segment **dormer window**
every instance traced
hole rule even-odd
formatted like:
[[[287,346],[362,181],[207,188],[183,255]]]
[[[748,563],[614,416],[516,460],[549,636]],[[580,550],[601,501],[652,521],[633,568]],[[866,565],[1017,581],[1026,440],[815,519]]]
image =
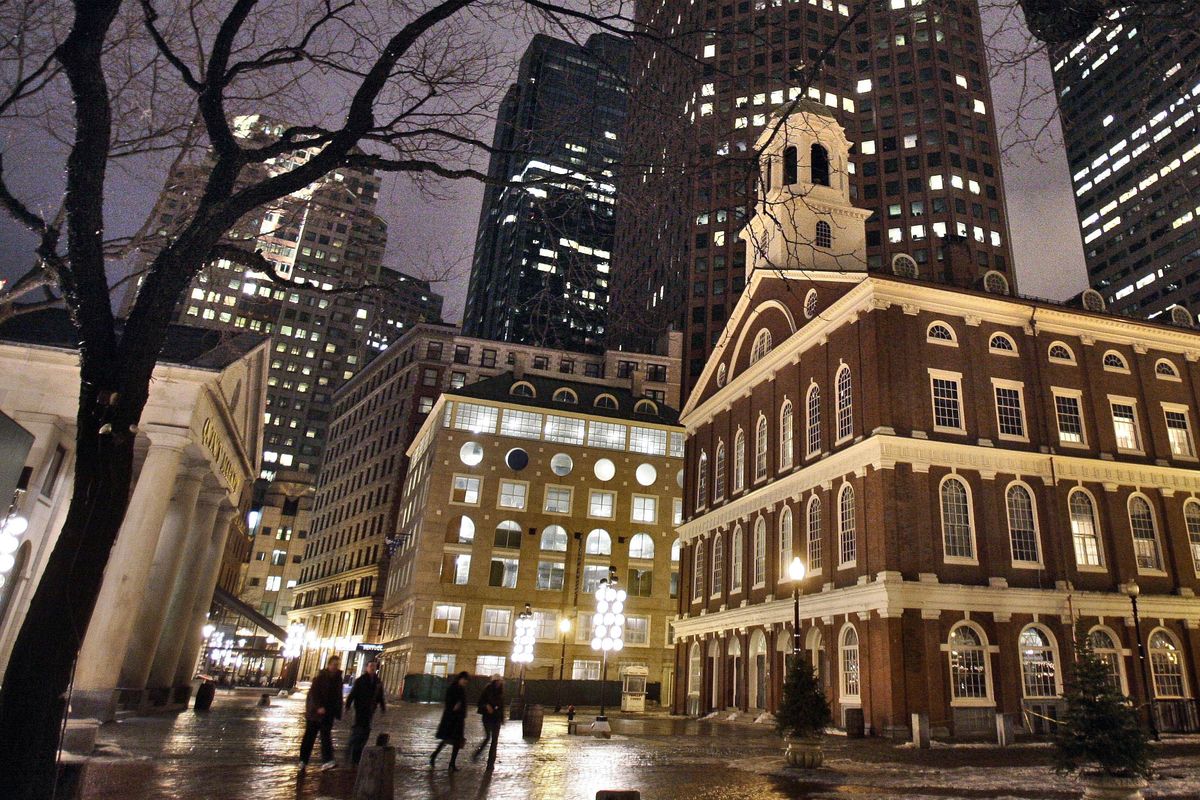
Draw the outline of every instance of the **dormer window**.
[[[814,143],[811,147],[810,153],[811,157],[811,182],[815,185],[830,186],[830,165],[828,152],[824,146]]]
[[[797,183],[798,179],[798,156],[797,147],[791,146],[784,149],[783,156],[783,184],[786,186]]]
[[[658,412],[658,408],[654,402],[646,399],[642,399],[637,402],[634,409],[635,413],[637,413],[657,416]]]
[[[511,396],[532,398],[536,397],[536,392],[533,386],[526,382],[519,382],[512,385],[510,392]]]
[[[577,404],[578,400],[575,392],[567,388],[558,388],[553,395],[553,400],[556,402],[570,404]]]
[[[828,222],[822,220],[816,223],[815,234],[815,246],[822,248],[828,248],[832,247],[832,232],[831,227]]]
[[[593,404],[595,408],[611,410],[618,410],[619,406],[616,399],[612,395],[606,394],[602,394],[597,397]]]

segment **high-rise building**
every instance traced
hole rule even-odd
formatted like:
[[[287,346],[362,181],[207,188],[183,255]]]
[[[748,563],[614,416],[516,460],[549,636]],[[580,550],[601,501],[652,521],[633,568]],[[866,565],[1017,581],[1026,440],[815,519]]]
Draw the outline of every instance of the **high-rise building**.
[[[1200,133],[1200,39],[1193,20],[1191,27],[1157,10],[1141,11],[1135,6],[1115,10],[1079,39],[1053,48],[1052,63],[1090,284],[1116,312],[1155,317],[1177,304],[1188,310],[1200,307]]]
[[[481,338],[591,352],[601,351],[607,322],[610,260],[613,242],[616,163],[621,159],[627,97],[624,79],[631,49],[628,40],[606,34],[594,34],[582,45],[536,35],[522,58],[517,80],[506,93],[499,111],[488,174],[492,180],[485,188],[466,307],[464,333]]]
[[[1015,290],[996,131],[977,2],[925,3],[908,0],[855,4],[790,0],[641,0],[637,5],[637,23],[655,36],[639,37],[632,57],[630,111],[614,258],[614,321],[627,341],[672,325],[685,332],[685,395],[700,373],[745,285],[745,251],[737,233],[746,223],[757,174],[755,142],[765,129],[772,109],[800,97],[826,106],[855,145],[846,171],[854,203],[874,212],[867,224],[865,265],[836,241],[841,222],[832,218],[833,247],[845,269],[892,270],[892,258],[909,255],[923,276],[943,280],[948,236],[960,237],[962,255],[970,258],[976,281],[994,270]]]

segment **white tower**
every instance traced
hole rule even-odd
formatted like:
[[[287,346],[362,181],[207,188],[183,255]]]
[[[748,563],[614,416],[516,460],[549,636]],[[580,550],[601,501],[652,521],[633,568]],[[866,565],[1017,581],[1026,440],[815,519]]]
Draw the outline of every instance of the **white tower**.
[[[849,143],[842,128],[825,107],[807,100],[797,100],[778,108],[755,144],[759,154],[759,180],[754,214],[739,235],[747,244],[747,279],[753,269],[866,272],[865,221],[873,212],[852,206],[849,195]]]

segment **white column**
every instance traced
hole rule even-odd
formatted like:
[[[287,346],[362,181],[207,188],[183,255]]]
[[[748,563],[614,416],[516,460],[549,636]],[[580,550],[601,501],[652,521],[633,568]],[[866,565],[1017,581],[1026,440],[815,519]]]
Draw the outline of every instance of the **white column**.
[[[206,471],[194,466],[180,474],[167,511],[151,567],[143,603],[136,613],[137,622],[133,629],[120,677],[121,688],[144,689],[164,624],[188,540],[191,535],[199,498]]]
[[[188,627],[198,585],[202,579],[206,564],[207,553],[220,510],[229,506],[223,502],[224,492],[205,492],[201,496],[185,547],[184,554],[169,605],[164,604],[165,614],[161,633],[146,684],[151,689],[166,688],[172,685],[176,664],[189,632]]]
[[[190,682],[201,644],[201,632],[218,580],[227,537],[236,508],[223,508],[218,514],[212,537],[205,552],[200,581],[196,584],[194,598],[189,616],[184,618],[183,645],[174,669],[173,686],[181,686]]]
[[[151,563],[150,554],[155,552],[184,451],[190,441],[185,435],[153,429],[147,432],[150,444],[136,483],[122,526],[110,554],[99,596],[79,654],[74,681],[72,703],[76,716],[98,716],[103,722],[114,717],[118,679],[138,609],[142,607]]]

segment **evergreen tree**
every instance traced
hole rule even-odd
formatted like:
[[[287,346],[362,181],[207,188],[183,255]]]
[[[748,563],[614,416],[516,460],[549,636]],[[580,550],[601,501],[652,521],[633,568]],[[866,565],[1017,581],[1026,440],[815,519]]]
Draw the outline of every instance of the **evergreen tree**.
[[[1092,765],[1109,775],[1125,777],[1138,776],[1147,777],[1150,772],[1146,735],[1142,729],[1135,708],[1114,684],[1109,666],[1093,652],[1085,630],[1076,629],[1076,659],[1070,670],[1065,689],[1066,712],[1059,724],[1056,736],[1056,766],[1059,771],[1069,772]]]
[[[801,738],[819,735],[831,723],[832,717],[828,703],[818,684],[813,668],[806,660],[790,655],[780,704],[776,714],[776,727],[780,736]]]

